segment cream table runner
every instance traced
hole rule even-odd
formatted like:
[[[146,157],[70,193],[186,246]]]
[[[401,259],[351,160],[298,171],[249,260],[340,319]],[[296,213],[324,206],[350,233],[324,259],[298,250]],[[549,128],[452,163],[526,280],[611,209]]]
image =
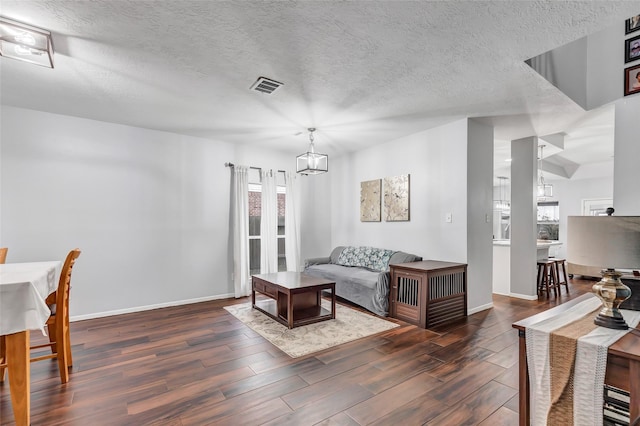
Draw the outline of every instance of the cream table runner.
[[[603,390],[608,347],[629,331],[617,330],[594,326],[593,320],[599,311],[602,302],[594,296],[555,316],[534,324],[526,329],[527,359],[529,370],[530,384],[531,424],[535,426],[564,424],[571,425],[602,425],[603,417]],[[628,326],[635,327],[640,320],[640,311],[621,310]],[[576,354],[568,357],[566,351]]]

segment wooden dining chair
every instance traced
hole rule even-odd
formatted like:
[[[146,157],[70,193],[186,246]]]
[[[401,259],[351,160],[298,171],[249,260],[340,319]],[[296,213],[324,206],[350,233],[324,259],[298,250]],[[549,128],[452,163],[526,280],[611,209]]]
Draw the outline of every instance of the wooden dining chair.
[[[51,315],[46,323],[48,330],[49,343],[30,347],[31,350],[46,347],[51,347],[51,354],[31,358],[31,362],[39,361],[49,359],[57,359],[60,372],[60,377],[63,384],[68,382],[69,378],[69,369],[73,364],[71,349],[69,326],[69,300],[71,277],[72,270],[76,260],[79,256],[81,252],[78,248],[70,251],[65,260],[61,273],[57,290],[46,298],[46,302],[51,311]]]

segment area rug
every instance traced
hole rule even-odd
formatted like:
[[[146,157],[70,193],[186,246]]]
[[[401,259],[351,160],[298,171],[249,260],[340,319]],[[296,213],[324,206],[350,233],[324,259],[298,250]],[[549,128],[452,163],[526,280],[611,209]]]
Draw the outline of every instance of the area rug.
[[[358,311],[336,303],[336,318],[329,320],[290,329],[256,310],[252,309],[250,303],[223,307],[230,313],[281,350],[293,358],[299,357],[368,336],[398,327],[397,324],[375,316]],[[326,301],[322,301],[324,307]]]

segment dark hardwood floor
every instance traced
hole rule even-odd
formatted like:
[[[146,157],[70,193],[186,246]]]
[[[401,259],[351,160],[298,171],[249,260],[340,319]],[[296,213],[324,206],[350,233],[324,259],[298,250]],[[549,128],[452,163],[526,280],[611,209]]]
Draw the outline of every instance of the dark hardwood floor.
[[[74,365],[69,384],[60,385],[56,361],[32,363],[31,392],[32,425],[201,425],[218,424],[241,425],[395,425],[517,425],[517,393],[517,331],[511,328],[512,323],[590,291],[593,282],[574,279],[569,284],[571,293],[532,302],[494,295],[494,308],[472,315],[454,325],[426,330],[398,321],[401,326],[396,329],[297,359],[291,359],[224,310],[223,306],[248,300],[221,300],[71,323]],[[6,383],[0,387],[0,423],[14,425],[8,387]],[[43,339],[34,331],[32,340]]]

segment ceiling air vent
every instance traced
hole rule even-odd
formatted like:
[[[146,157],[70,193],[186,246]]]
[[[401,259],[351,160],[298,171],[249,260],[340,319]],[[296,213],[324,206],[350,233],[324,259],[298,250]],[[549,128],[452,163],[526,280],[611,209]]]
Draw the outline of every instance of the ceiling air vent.
[[[264,77],[259,77],[255,83],[251,86],[251,90],[254,90],[263,93],[270,94],[284,84]]]

